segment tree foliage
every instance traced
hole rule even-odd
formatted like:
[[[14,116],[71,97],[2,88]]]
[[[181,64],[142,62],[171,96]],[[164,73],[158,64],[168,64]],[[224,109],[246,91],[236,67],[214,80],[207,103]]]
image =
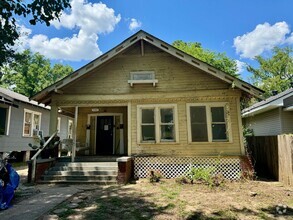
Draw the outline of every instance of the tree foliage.
[[[26,3],[26,1],[20,0],[1,0],[0,3],[0,67],[5,63],[10,62],[14,57],[15,52],[12,47],[15,43],[15,41],[19,38],[20,34],[17,27],[16,16],[21,16],[26,17],[31,16],[29,21],[32,26],[39,22],[44,23],[48,26],[50,25],[50,21],[54,19],[59,19],[61,11],[69,7],[70,7],[69,0],[50,1],[46,0],[37,0],[27,1],[31,3]]]
[[[236,61],[230,58],[224,53],[218,53],[202,48],[201,44],[197,42],[185,42],[181,40],[176,40],[171,44],[175,47],[183,51],[188,54],[193,56],[198,59],[211,65],[218,69],[231,75],[239,78],[239,74],[237,74],[238,68],[237,70],[237,65]]]
[[[42,55],[38,53],[32,54],[29,50],[25,50],[20,56],[23,57],[18,61],[12,63],[3,67],[0,76],[0,85],[4,87],[13,89],[13,91],[20,93],[29,97],[33,95],[55,82],[66,76],[74,70],[69,65],[64,66],[60,64],[55,64],[52,68],[50,61]]]
[[[254,84],[265,91],[265,96],[268,97],[271,95],[273,90],[280,92],[290,88],[290,84],[293,80],[293,59],[292,55],[293,49],[290,47],[278,48],[280,47],[275,47],[272,51],[272,56],[269,58],[265,58],[261,56],[256,56],[255,59],[259,64],[259,68],[255,68],[249,65],[248,64],[247,70],[253,74]]]

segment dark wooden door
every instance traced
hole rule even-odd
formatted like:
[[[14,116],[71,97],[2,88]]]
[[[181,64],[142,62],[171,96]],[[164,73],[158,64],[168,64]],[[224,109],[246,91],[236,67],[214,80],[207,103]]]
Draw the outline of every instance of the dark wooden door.
[[[97,130],[96,141],[96,154],[99,155],[112,155],[113,153],[113,116],[98,116],[97,119],[97,127],[96,132]]]

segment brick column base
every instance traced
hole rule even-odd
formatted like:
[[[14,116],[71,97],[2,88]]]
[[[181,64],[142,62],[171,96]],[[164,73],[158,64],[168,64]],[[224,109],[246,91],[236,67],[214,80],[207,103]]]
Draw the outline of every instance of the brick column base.
[[[119,157],[121,158],[117,158],[118,165],[118,169],[117,182],[119,184],[124,184],[128,183],[131,177],[132,171],[132,158],[130,157]]]

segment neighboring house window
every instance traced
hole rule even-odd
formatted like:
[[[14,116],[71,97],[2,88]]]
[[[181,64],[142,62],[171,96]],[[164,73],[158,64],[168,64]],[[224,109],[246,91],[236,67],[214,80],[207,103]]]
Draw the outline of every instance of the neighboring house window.
[[[25,136],[33,136],[33,131],[35,130],[39,131],[40,130],[41,120],[41,113],[32,111],[30,110],[25,109],[24,112],[24,117],[23,134]],[[38,133],[37,131],[36,136]]]
[[[176,121],[176,105],[143,105],[138,107],[138,124],[139,132],[138,136],[139,142],[144,143],[149,142],[153,143],[168,142],[178,142],[177,128]]]
[[[57,130],[59,134],[61,130],[61,117],[58,117],[57,120]]]
[[[227,105],[224,103],[212,103],[210,104],[188,104],[188,120],[189,126],[188,130],[189,136],[189,142],[214,142],[229,141],[228,123],[227,122],[228,116]]]
[[[0,135],[5,135],[6,130],[7,122],[8,109],[6,108],[0,107]]]
[[[68,120],[68,138],[71,139],[73,138],[73,121],[72,120]]]

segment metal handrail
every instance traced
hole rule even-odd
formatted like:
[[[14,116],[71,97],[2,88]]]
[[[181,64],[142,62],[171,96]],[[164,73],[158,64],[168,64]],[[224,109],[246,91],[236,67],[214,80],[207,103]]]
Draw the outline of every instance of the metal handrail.
[[[37,158],[39,155],[46,147],[55,136],[56,135],[58,131],[57,131],[53,133],[50,137],[45,143],[43,147],[44,148],[40,148],[35,155],[31,158],[32,162],[32,181],[35,182],[35,178],[36,166],[36,162]]]

